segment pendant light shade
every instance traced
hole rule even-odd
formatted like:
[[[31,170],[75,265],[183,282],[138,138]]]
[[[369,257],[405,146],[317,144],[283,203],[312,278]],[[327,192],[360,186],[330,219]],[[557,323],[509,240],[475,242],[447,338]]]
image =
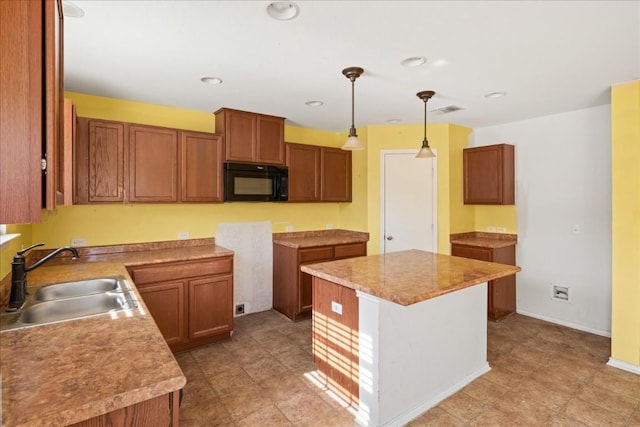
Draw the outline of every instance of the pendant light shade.
[[[435,155],[429,146],[426,134],[427,120],[427,101],[436,93],[433,91],[421,91],[416,94],[418,98],[422,99],[424,103],[424,138],[422,142],[422,145],[415,158],[432,158],[436,157]]]
[[[359,140],[356,131],[354,124],[354,83],[357,78],[362,74],[364,70],[359,67],[349,67],[342,70],[342,74],[346,76],[351,82],[352,92],[352,116],[351,127],[349,131],[349,136],[344,144],[340,149],[347,150],[364,150],[364,147]]]

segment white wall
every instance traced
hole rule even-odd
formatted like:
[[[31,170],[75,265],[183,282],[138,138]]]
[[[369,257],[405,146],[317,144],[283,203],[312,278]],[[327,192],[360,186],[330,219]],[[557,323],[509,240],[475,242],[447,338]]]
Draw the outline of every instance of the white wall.
[[[517,276],[517,312],[610,337],[611,325],[611,138],[610,105],[597,107],[501,125],[476,129],[470,138],[470,146],[481,146],[504,142],[515,145],[516,169],[516,200],[518,224],[517,264],[523,269]],[[570,286],[570,302],[566,303],[551,299],[551,284]],[[580,234],[574,234],[572,228],[574,224],[579,224]]]

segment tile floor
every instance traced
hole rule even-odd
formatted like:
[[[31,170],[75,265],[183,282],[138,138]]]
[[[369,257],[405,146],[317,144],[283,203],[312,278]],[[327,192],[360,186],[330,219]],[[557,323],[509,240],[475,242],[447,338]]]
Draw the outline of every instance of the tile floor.
[[[410,423],[409,426],[640,426],[640,376],[606,366],[610,350],[609,339],[516,314],[498,323],[488,322],[488,358],[492,370]],[[314,383],[312,373],[315,369],[311,356],[311,320],[294,323],[275,311],[265,311],[236,318],[233,339],[175,355],[188,380],[180,413],[180,426],[318,426],[327,427],[356,425],[350,412]]]

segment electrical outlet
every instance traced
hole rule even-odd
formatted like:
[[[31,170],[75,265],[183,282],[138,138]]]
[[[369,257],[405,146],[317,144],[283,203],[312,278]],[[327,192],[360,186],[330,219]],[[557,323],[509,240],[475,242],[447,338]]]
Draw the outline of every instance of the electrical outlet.
[[[496,232],[496,227],[494,226],[487,226],[486,229],[487,232]]]
[[[496,227],[496,232],[501,233],[506,233],[506,228],[504,227]]]
[[[333,229],[333,224],[329,223],[325,225],[325,228],[328,229]]]
[[[340,315],[342,315],[342,304],[332,301],[331,304],[331,310],[336,313]]]
[[[244,304],[239,304],[235,306],[235,313],[236,315],[240,315],[245,314],[245,311]]]
[[[581,232],[581,228],[580,224],[573,224],[572,227],[572,233],[575,234],[580,234]]]
[[[288,226],[285,226],[285,231],[288,232],[293,232],[294,230],[294,226],[290,225],[286,225]]]
[[[562,302],[569,302],[569,287],[565,286],[556,285],[552,285],[552,298],[556,300],[558,300]]]
[[[88,245],[87,244],[87,242],[86,238],[72,238],[70,242],[70,246],[75,247],[80,247]]]
[[[189,239],[190,235],[189,232],[183,231],[178,233],[178,239]]]

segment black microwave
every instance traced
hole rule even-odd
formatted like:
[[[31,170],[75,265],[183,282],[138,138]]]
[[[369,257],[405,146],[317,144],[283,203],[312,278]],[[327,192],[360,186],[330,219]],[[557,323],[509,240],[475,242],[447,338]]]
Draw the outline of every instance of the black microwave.
[[[288,201],[288,169],[284,167],[265,165],[234,163],[224,163],[224,198],[225,202],[239,201],[258,202],[265,202]]]

